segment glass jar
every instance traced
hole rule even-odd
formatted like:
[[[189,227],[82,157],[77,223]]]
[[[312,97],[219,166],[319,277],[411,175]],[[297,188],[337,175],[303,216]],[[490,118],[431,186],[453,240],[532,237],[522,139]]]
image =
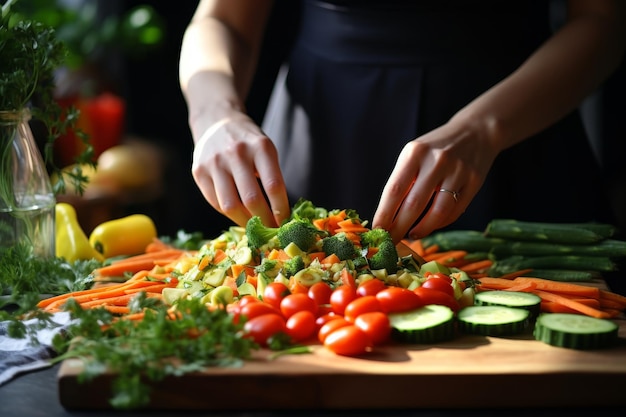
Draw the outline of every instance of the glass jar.
[[[55,256],[55,198],[47,171],[40,152],[35,142],[29,123],[31,116],[29,109],[24,109],[17,111],[0,111],[0,249],[6,249],[22,243],[29,245],[36,256],[51,257]]]

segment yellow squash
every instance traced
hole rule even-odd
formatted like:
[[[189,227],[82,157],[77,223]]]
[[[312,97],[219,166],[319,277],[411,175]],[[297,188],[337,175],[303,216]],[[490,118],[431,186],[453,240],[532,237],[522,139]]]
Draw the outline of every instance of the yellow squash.
[[[55,225],[56,237],[55,235],[56,256],[64,258],[69,262],[73,262],[77,260],[83,260],[96,259],[103,262],[104,257],[91,246],[87,237],[80,225],[77,219],[77,215],[74,207],[67,203],[57,203],[55,207]]]
[[[143,253],[148,245],[157,237],[157,232],[155,224],[149,216],[142,214],[134,214],[125,217],[104,222],[96,227],[89,236],[89,242],[92,247],[106,258],[118,256],[129,256]]]

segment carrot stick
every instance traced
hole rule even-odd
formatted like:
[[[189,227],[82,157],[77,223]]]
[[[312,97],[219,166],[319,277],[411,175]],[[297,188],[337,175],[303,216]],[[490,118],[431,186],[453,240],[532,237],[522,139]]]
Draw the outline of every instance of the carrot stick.
[[[141,259],[134,261],[127,261],[111,264],[97,269],[96,272],[98,275],[105,276],[118,276],[123,275],[126,273],[135,273],[142,270],[147,270],[151,269],[155,266],[154,259]]]
[[[131,262],[142,259],[151,259],[155,260],[164,259],[175,258],[180,256],[185,253],[183,250],[172,248],[161,250],[160,251],[148,252],[116,260],[110,263],[113,264],[117,264],[126,262],[130,261]]]
[[[149,253],[156,252],[173,248],[174,247],[168,244],[167,244],[158,238],[154,238],[152,242],[147,245],[144,252]]]
[[[505,289],[513,287],[518,285],[514,281],[501,278],[487,277],[479,278],[479,282],[478,287],[482,289]]]
[[[607,290],[602,290],[601,288],[600,293],[600,297],[601,299],[614,301],[622,306],[621,308],[622,310],[626,309],[626,296],[621,295]]]
[[[552,301],[591,317],[598,318],[610,318],[610,314],[606,312],[601,310],[581,303],[577,301],[563,296],[559,294],[541,290],[536,290],[532,291],[539,296],[545,301]]]
[[[435,261],[444,265],[452,261],[462,258],[467,255],[467,251],[463,250],[451,250],[444,252],[440,253],[431,255],[427,255],[424,259],[427,261]]]
[[[105,305],[104,308],[113,314],[129,314],[131,309],[127,306],[107,305]]]
[[[423,257],[426,256],[434,254],[439,252],[440,248],[437,244],[433,244],[429,246],[424,248],[424,253]]]
[[[487,269],[493,265],[493,261],[489,259],[485,259],[477,261],[464,265],[459,268],[468,273],[476,272]]]
[[[514,271],[507,274],[504,274],[500,276],[500,278],[513,280],[515,278],[527,275],[531,272],[532,272],[532,269],[521,269],[523,270]]]
[[[530,292],[531,292],[536,288],[536,284],[532,282],[523,282],[525,283],[516,284],[510,287],[504,289],[504,290],[509,291]]]
[[[601,296],[599,300],[599,303],[603,310],[604,309],[614,309],[622,311],[626,309],[624,305],[614,300],[607,298],[605,298]]]
[[[600,291],[598,288],[584,285],[576,284],[570,282],[554,281],[539,278],[529,277],[516,277],[513,281],[519,283],[529,281],[535,282],[537,290],[547,291],[553,293],[558,293],[575,295],[599,299],[600,295]]]
[[[422,242],[421,239],[413,240],[404,239],[401,241],[418,255],[421,257],[423,257],[425,253],[425,250]]]

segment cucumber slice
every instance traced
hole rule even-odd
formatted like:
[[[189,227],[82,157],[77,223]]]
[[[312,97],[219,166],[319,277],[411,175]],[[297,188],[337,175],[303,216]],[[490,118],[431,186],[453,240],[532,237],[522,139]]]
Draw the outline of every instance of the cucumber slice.
[[[618,338],[618,328],[617,324],[609,320],[595,318],[578,314],[556,313],[548,313],[539,315],[535,324],[534,333],[535,339],[554,346],[575,349],[596,349],[609,347],[617,342]]]
[[[459,326],[459,330],[464,333],[488,336],[501,336],[519,334],[524,332],[528,327],[530,320],[530,312],[526,309],[501,306],[475,306],[463,307],[458,313],[457,318]]]
[[[454,313],[450,308],[440,305],[429,305],[407,312],[389,314],[389,318],[392,329],[391,336],[394,340],[404,343],[414,343],[429,344],[447,341],[453,339],[455,335],[454,320]]]
[[[475,293],[474,304],[480,306],[501,306],[527,309],[530,313],[530,319],[533,320],[539,315],[541,306],[541,298],[535,294],[523,292],[509,291],[502,291],[495,290]]]

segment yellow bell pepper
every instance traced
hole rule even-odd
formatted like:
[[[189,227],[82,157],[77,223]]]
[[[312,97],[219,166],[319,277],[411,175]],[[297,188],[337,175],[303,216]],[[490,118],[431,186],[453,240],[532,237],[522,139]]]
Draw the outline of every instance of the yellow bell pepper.
[[[67,203],[57,203],[55,206],[55,247],[56,256],[64,258],[69,262],[73,262],[77,260],[86,260],[95,259],[99,261],[103,261],[105,257],[92,248],[86,235],[78,222],[75,208],[71,205]]]
[[[92,247],[106,258],[125,255],[130,256],[143,253],[148,245],[157,237],[157,232],[156,227],[153,221],[149,216],[142,214],[134,214],[125,217],[104,222],[94,228],[89,237],[89,242]]]

